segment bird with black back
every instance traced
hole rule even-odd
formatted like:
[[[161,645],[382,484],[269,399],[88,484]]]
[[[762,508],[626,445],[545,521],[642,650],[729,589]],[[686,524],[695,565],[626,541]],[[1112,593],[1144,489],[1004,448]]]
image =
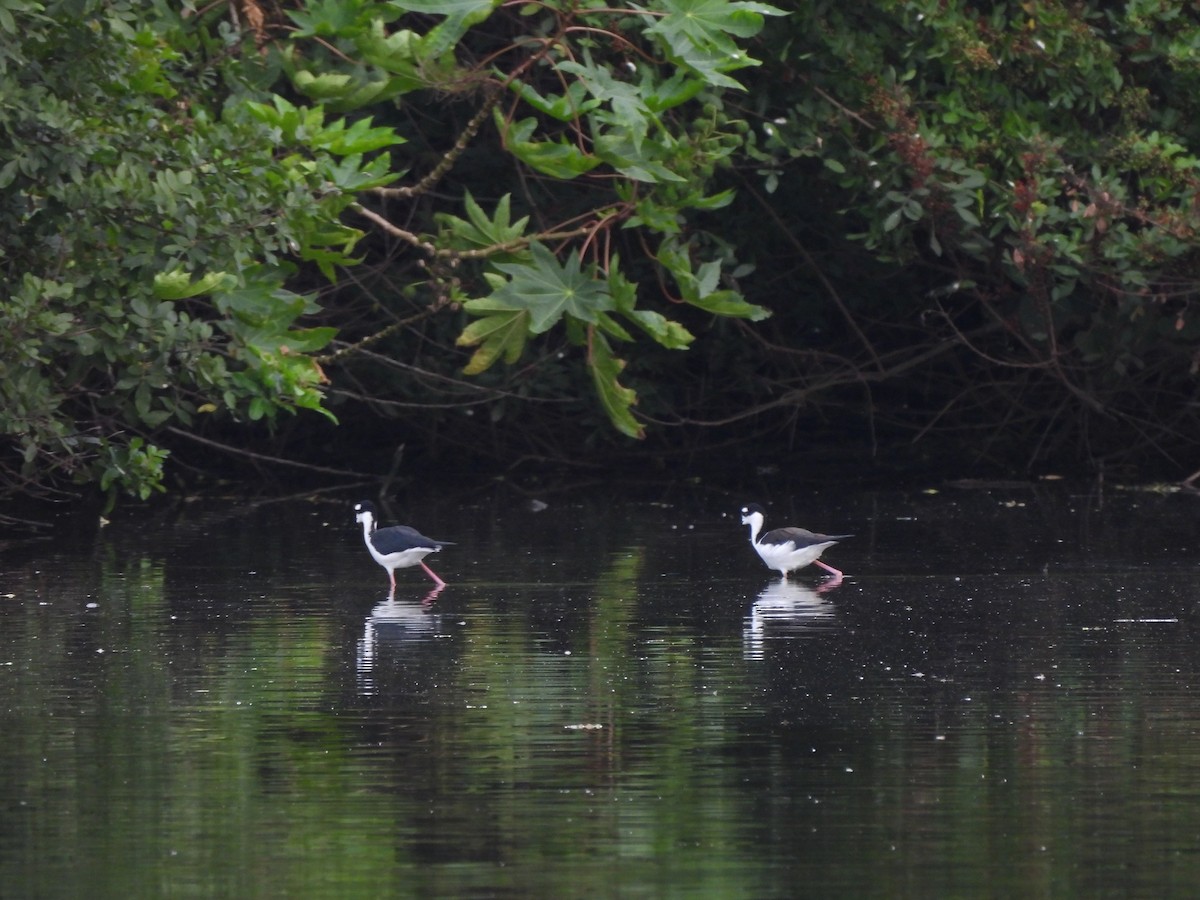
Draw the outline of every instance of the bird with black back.
[[[396,589],[395,570],[419,565],[435,583],[437,591],[447,584],[424,561],[424,557],[454,543],[430,539],[407,525],[379,527],[375,507],[370,501],[361,501],[354,505],[355,520],[362,525],[364,542],[373,559],[388,572],[390,584],[390,596],[394,595]]]
[[[765,521],[765,510],[757,502],[741,507],[741,522],[750,527],[750,542],[767,567],[779,571],[785,581],[791,571],[815,564],[831,573],[833,577],[827,584],[840,582],[844,575],[841,571],[819,560],[823,552],[841,541],[854,536],[849,534],[835,535],[818,534],[799,527],[783,527],[772,530],[758,537]]]

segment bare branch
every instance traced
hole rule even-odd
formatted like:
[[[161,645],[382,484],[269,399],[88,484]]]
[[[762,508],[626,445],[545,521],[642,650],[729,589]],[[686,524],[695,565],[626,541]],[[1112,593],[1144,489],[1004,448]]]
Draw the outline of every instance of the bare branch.
[[[501,91],[496,85],[490,85],[486,90],[486,97],[480,108],[470,120],[451,148],[428,174],[414,185],[396,188],[386,187],[373,188],[372,193],[387,198],[411,198],[426,193],[451,169],[469,145],[501,96]]]

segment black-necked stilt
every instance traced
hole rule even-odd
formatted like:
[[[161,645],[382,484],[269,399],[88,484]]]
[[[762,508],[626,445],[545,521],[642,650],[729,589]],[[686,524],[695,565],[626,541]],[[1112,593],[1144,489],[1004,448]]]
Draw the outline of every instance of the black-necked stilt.
[[[398,568],[405,568],[420,565],[440,589],[446,584],[422,559],[430,553],[436,552],[451,542],[433,540],[424,536],[409,526],[391,526],[381,528],[377,526],[375,507],[372,503],[365,501],[355,504],[355,520],[362,524],[364,540],[369,551],[376,562],[388,571],[391,590],[394,594],[396,585],[394,572]]]
[[[835,544],[854,535],[833,535],[817,534],[798,527],[785,527],[773,530],[758,538],[764,523],[765,511],[757,504],[750,504],[741,508],[741,523],[749,525],[751,544],[768,567],[780,571],[785,581],[789,572],[815,563],[832,574],[839,580],[844,576],[841,571],[820,561],[819,558],[824,551]]]

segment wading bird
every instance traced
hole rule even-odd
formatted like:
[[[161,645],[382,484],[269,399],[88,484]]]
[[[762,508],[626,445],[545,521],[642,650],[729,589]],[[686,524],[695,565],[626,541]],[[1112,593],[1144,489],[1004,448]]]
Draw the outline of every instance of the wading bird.
[[[423,560],[425,556],[453,543],[430,539],[408,526],[377,527],[375,506],[366,500],[355,504],[355,520],[363,525],[363,536],[368,550],[377,563],[386,569],[389,575],[391,592],[395,592],[395,569],[420,565],[439,587],[444,587],[445,583]]]
[[[741,523],[750,526],[750,538],[751,544],[768,567],[780,571],[785,581],[789,572],[815,563],[829,572],[839,581],[844,575],[841,571],[820,561],[819,558],[824,551],[835,544],[854,535],[833,535],[817,534],[798,527],[785,527],[772,530],[758,538],[765,519],[765,512],[759,504],[750,504],[741,508]]]

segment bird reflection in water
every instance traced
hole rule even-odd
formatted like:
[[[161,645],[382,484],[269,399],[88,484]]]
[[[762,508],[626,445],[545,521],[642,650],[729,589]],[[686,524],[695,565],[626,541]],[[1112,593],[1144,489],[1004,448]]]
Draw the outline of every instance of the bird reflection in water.
[[[356,664],[358,689],[361,694],[367,695],[376,693],[375,672],[381,646],[398,646],[425,641],[437,637],[441,627],[441,614],[434,612],[434,603],[439,593],[445,588],[441,585],[434,588],[420,601],[398,600],[391,594],[373,608],[365,620],[363,634],[357,643]]]
[[[830,578],[815,589],[806,587],[794,582],[782,581],[769,584],[752,604],[743,626],[743,649],[745,658],[761,659],[768,630],[781,632],[787,636],[800,637],[807,631],[815,631],[831,627],[836,622],[836,610],[832,603],[821,595],[839,585],[840,579]]]

